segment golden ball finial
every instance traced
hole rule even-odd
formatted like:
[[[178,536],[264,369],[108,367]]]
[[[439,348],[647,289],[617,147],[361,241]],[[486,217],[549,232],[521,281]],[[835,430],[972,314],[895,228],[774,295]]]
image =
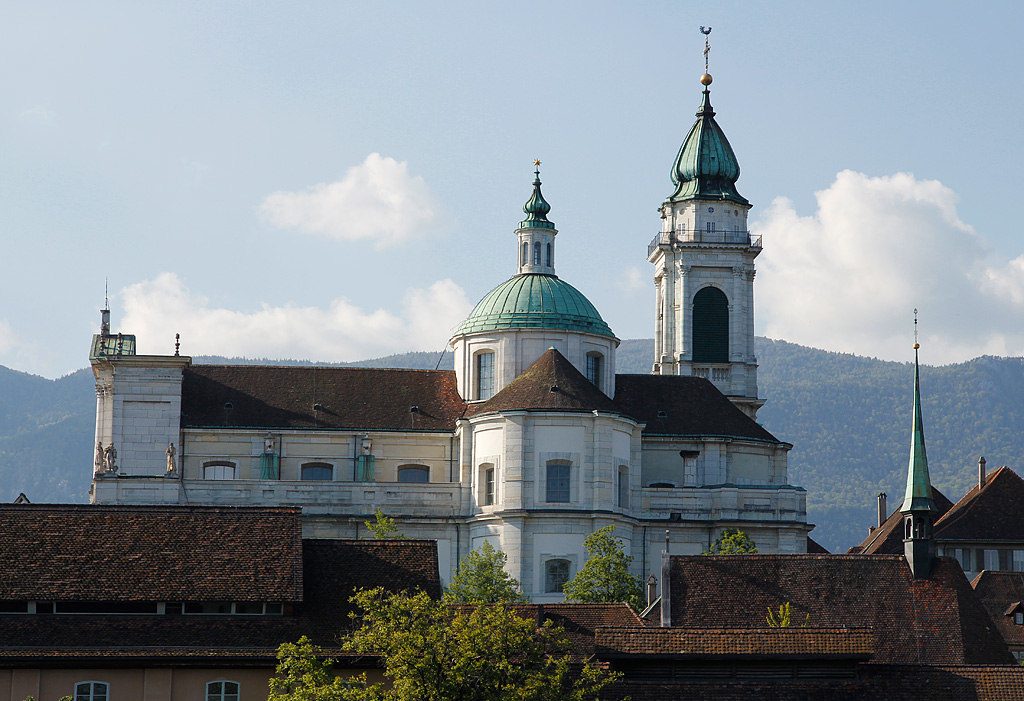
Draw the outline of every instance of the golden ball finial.
[[[708,86],[712,83],[713,79],[711,75],[705,72],[700,78],[701,85]]]
[[[920,346],[919,343],[915,343],[913,346],[914,349],[917,350],[921,347]]]

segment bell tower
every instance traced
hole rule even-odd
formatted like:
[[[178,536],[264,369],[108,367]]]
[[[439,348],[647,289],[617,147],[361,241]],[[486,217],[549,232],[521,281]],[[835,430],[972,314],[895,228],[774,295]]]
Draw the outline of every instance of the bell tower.
[[[933,500],[925,444],[921,405],[917,334],[917,310],[915,309],[915,326],[914,399],[911,446],[905,498],[900,510],[903,515],[904,531],[904,549],[905,557],[915,579],[929,578],[935,554],[933,531],[934,522],[938,512]]]
[[[670,172],[675,191],[660,206],[662,229],[648,247],[648,259],[655,267],[656,315],[654,374],[701,376],[709,380],[753,419],[764,400],[758,398],[753,316],[754,259],[761,251],[761,237],[751,236],[746,223],[751,204],[735,188],[741,169],[723,130],[718,126],[710,100],[711,75],[707,71],[710,28],[700,27],[705,36],[705,72],[699,80],[704,87],[697,118],[683,142]]]

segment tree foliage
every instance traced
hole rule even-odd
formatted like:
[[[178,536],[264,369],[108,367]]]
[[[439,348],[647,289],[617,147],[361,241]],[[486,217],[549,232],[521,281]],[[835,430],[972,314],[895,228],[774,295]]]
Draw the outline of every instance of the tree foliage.
[[[584,546],[588,552],[588,558],[582,569],[564,586],[565,600],[569,602],[622,602],[630,604],[635,608],[642,608],[643,600],[643,581],[629,572],[633,558],[625,554],[622,541],[614,537],[615,525],[609,525],[596,531],[585,539]]]
[[[758,552],[754,541],[748,536],[746,532],[739,529],[726,528],[722,532],[721,536],[715,540],[710,549],[701,554],[710,555],[756,554]]]
[[[353,681],[337,681],[317,655],[317,650],[305,641],[280,647],[277,686],[269,701],[483,701],[592,701],[606,685],[618,677],[589,663],[572,670],[565,654],[569,648],[565,632],[548,622],[538,629],[534,621],[521,618],[505,605],[454,607],[432,599],[426,594],[387,593],[380,588],[357,593],[352,600],[362,609],[357,628],[344,645],[354,653],[379,657],[390,684],[365,685],[365,677]]]
[[[503,569],[507,559],[506,553],[494,548],[488,541],[484,541],[480,549],[472,551],[460,562],[459,571],[453,578],[444,595],[444,600],[451,603],[474,604],[521,603],[527,600],[520,590],[520,583]]]
[[[376,539],[381,540],[403,540],[408,538],[404,535],[399,533],[396,523],[394,519],[385,515],[378,507],[375,512],[375,522],[367,521],[363,523],[373,534]]]
[[[267,701],[344,701],[361,698],[358,694],[366,690],[365,674],[349,679],[335,676],[332,670],[332,661],[323,657],[320,648],[312,644],[308,637],[304,636],[296,643],[285,643],[279,646],[277,654],[278,662],[276,669],[277,676],[271,678],[269,683],[270,691]]]
[[[766,621],[769,627],[774,628],[782,628],[791,627],[792,623],[792,614],[790,602],[786,602],[780,605],[777,613],[772,610],[769,606],[767,610]],[[811,614],[807,613],[801,627],[809,627]]]

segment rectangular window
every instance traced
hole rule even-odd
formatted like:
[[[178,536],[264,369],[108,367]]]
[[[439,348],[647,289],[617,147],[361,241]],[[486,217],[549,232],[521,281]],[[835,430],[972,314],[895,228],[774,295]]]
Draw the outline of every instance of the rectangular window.
[[[965,572],[972,571],[971,562],[971,549],[964,549],[958,548],[953,551],[954,558],[958,561]]]
[[[617,486],[618,496],[618,506],[623,509],[629,509],[629,475],[627,466],[620,466],[618,473],[618,482]]]
[[[476,355],[477,395],[477,399],[484,400],[491,398],[494,391],[494,353],[487,352]]]
[[[984,570],[998,571],[999,567],[999,554],[998,550],[984,550]]]
[[[495,473],[494,468],[489,468],[484,470],[483,474],[484,478],[483,491],[484,496],[483,505],[493,505],[495,502]]]
[[[601,356],[596,354],[588,354],[586,357],[586,377],[590,382],[600,389],[601,385],[600,381],[601,377]]]
[[[562,462],[550,462],[547,464],[546,487],[546,502],[565,503],[570,502],[570,465]]]
[[[1019,572],[1024,571],[1024,550],[1013,550],[1013,565],[1012,570]]]
[[[359,455],[355,468],[354,480],[358,482],[375,482],[375,456],[371,455]]]
[[[260,474],[260,479],[269,480],[279,480],[279,456],[275,454],[261,453]]]
[[[569,579],[570,562],[568,560],[557,559],[553,560],[548,560],[545,564],[545,593],[559,593],[563,592],[565,584]]]

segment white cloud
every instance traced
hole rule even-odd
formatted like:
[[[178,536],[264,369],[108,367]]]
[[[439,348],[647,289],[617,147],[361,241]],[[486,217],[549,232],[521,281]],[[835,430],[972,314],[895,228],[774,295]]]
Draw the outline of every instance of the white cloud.
[[[381,248],[436,232],[443,224],[443,218],[432,194],[421,177],[410,177],[406,163],[371,153],[361,165],[350,168],[342,179],[336,182],[316,185],[305,192],[276,192],[268,196],[260,206],[260,214],[273,225],[282,228],[294,228],[309,233],[320,234],[343,241],[371,239]]]
[[[27,120],[47,124],[53,123],[55,119],[55,113],[41,104],[33,107],[26,109],[21,112],[21,117]]]
[[[962,361],[981,354],[1024,355],[1024,256],[1008,263],[996,261],[986,241],[956,215],[956,193],[936,181],[920,181],[905,173],[876,178],[843,170],[828,189],[816,193],[818,209],[813,216],[799,217],[789,199],[777,198],[753,229],[764,237],[764,251],[759,258],[756,294],[760,332],[768,336],[813,346],[900,360],[910,359],[913,334],[913,308],[920,309],[922,360],[932,364]]]
[[[254,312],[240,312],[210,306],[208,299],[189,291],[174,273],[162,273],[154,279],[126,287],[121,293],[125,314],[121,328],[137,336],[140,353],[169,354],[173,352],[174,333],[180,333],[182,338],[181,353],[192,355],[209,354],[230,356],[309,359],[327,361],[350,361],[415,350],[441,350],[454,329],[469,313],[471,306],[463,290],[450,280],[437,281],[427,289],[408,289],[399,313],[381,309],[366,312],[344,299],[336,299],[326,308],[287,305],[275,307],[266,305]]]
[[[653,288],[649,271],[642,271],[638,266],[632,266],[622,271],[617,281],[617,285],[619,289],[627,293],[633,293]]]

